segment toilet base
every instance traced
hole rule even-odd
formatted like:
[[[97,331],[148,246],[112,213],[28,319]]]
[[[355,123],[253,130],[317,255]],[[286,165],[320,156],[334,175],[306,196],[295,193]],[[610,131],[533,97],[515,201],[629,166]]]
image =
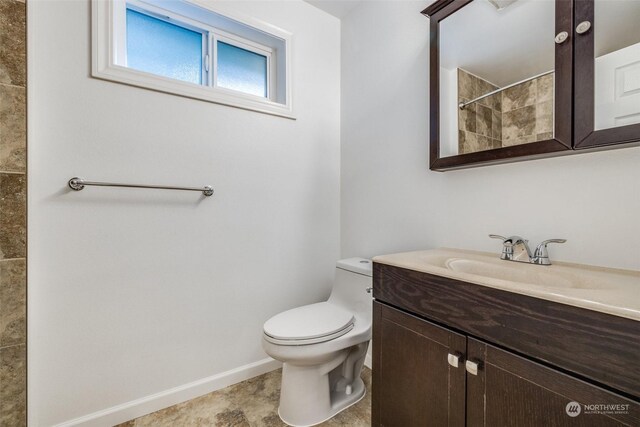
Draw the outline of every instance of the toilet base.
[[[312,426],[326,421],[363,398],[366,392],[366,388],[360,376],[369,342],[364,342],[343,350],[339,352],[323,364],[316,366],[301,366],[288,363],[283,363],[280,403],[278,413],[283,422],[291,426],[298,427]]]
[[[358,377],[352,386],[352,390],[350,395],[347,395],[344,391],[331,393],[331,401],[335,403],[330,407],[329,411],[320,418],[309,423],[302,424],[289,421],[287,417],[282,414],[280,406],[278,409],[278,414],[281,420],[287,425],[295,427],[311,427],[325,422],[344,410],[356,404],[366,396],[366,388],[362,379]]]

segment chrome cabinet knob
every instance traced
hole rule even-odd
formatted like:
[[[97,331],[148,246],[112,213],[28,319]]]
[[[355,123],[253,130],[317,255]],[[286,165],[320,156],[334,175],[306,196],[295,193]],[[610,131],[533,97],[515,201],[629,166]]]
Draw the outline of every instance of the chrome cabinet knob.
[[[565,42],[567,40],[569,36],[568,32],[564,31],[562,31],[555,36],[555,43],[557,44],[561,44]]]
[[[472,360],[467,360],[465,364],[465,368],[468,373],[474,375],[478,376],[478,371],[480,367],[480,362],[470,361]]]
[[[576,27],[576,32],[579,34],[583,34],[587,32],[588,32],[591,27],[591,22],[587,21],[582,21],[584,22],[580,22]]]
[[[373,290],[373,287],[368,287],[365,289],[367,293],[371,294]]]
[[[448,353],[447,358],[448,364],[455,368],[458,368],[461,360],[462,355],[460,353],[454,352],[456,353]]]

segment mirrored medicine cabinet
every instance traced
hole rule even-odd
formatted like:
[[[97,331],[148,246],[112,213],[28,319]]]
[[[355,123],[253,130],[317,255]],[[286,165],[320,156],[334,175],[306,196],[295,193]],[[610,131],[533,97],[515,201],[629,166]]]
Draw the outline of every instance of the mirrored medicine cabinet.
[[[637,26],[640,21],[640,1],[578,0],[438,0],[422,12],[430,18],[430,169],[439,171],[573,153],[579,150],[637,145],[640,141],[640,31]]]

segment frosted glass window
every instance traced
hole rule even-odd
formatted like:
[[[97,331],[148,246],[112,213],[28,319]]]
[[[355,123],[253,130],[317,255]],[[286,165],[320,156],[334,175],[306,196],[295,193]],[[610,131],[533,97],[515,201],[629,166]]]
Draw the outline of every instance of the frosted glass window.
[[[263,97],[267,97],[267,57],[220,41],[217,41],[217,86],[234,90]]]
[[[175,79],[198,84],[202,84],[202,34],[127,8],[126,26],[127,30],[127,67]]]

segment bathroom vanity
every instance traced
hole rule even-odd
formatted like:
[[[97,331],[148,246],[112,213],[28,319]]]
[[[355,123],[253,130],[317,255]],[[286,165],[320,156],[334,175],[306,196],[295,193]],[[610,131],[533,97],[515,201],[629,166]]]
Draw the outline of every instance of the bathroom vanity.
[[[501,261],[496,255],[470,251],[440,249],[374,257],[374,305],[372,426],[499,426],[640,425],[640,302],[638,296],[640,273],[560,263],[548,267]]]

